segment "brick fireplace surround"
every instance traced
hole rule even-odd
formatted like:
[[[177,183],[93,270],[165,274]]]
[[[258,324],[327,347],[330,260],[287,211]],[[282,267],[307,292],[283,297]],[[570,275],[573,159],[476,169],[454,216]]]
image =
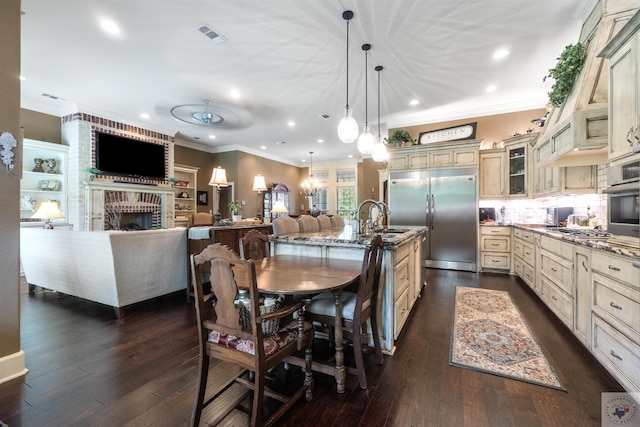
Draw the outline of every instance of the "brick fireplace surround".
[[[174,192],[167,180],[163,181],[105,176],[93,177],[86,169],[95,167],[95,131],[105,132],[164,145],[166,156],[165,169],[167,178],[173,175],[173,165],[174,145],[172,136],[81,113],[61,117],[62,142],[69,145],[68,166],[68,219],[74,230],[105,230],[112,229],[114,217],[120,217],[120,226],[135,223],[144,228],[172,228],[174,224]]]

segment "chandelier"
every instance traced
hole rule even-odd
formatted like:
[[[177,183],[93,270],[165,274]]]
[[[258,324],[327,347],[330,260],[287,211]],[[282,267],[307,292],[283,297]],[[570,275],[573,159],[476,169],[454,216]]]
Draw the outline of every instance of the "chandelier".
[[[313,153],[311,150],[310,154],[311,158],[310,163],[309,174],[309,178],[305,180],[302,184],[302,189],[301,194],[303,194],[305,198],[309,198],[312,199],[318,195],[321,189],[316,181],[313,176],[312,169],[312,157]]]

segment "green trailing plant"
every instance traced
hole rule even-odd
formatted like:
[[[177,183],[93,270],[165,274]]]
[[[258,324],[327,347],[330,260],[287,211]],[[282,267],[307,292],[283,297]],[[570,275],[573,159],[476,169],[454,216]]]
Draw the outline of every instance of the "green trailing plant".
[[[238,200],[233,200],[228,203],[228,208],[229,212],[233,215],[238,215],[239,211],[243,210],[244,208]]]
[[[85,171],[91,174],[99,174],[103,172],[99,169],[94,167],[88,167],[84,169],[86,170]]]
[[[395,130],[392,134],[388,139],[385,139],[387,142],[399,146],[403,145],[405,143],[409,142],[413,144],[417,141],[412,138],[408,131],[404,130]]]
[[[178,181],[177,178],[173,177],[170,177],[168,181],[171,183],[174,183]]]
[[[548,93],[550,101],[554,107],[559,107],[565,101],[578,75],[583,68],[585,55],[585,48],[581,43],[567,45],[565,49],[557,59],[558,61],[555,67],[549,70],[548,75],[543,78],[543,82],[548,78],[553,78],[555,81],[549,93]]]

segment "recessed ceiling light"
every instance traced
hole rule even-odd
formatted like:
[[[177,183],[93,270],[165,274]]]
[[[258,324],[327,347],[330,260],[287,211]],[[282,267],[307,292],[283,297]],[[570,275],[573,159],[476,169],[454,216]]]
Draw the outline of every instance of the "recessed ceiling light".
[[[306,159],[305,159],[300,160],[304,163],[305,161],[306,163]]]
[[[141,118],[148,119],[150,117],[149,114],[145,113],[141,113],[140,116]]]
[[[348,158],[353,158],[353,155],[348,155]]]
[[[290,121],[287,123],[289,127],[291,127],[295,126],[295,122],[291,121]]]
[[[212,134],[208,136],[210,137],[208,138],[212,139],[216,139],[216,136]]]
[[[499,49],[493,54],[493,58],[496,59],[501,59],[509,55],[509,51],[505,49]]]
[[[413,106],[418,105],[419,103],[419,101],[415,99],[411,100],[409,104]]]
[[[497,90],[497,87],[495,85],[491,85],[486,88],[486,92],[493,92]]]
[[[234,89],[233,88],[230,92],[230,96],[235,99],[239,98],[240,96],[240,92],[238,90]]]
[[[322,143],[325,141],[322,139],[318,139],[317,141],[318,143]]]
[[[264,150],[268,148],[267,147],[263,145],[264,146],[259,147]]]
[[[285,141],[279,141],[275,143],[277,144],[275,145],[285,144]]]
[[[120,33],[120,30],[117,24],[113,21],[108,19],[105,19],[101,21],[100,25],[103,30],[110,34],[115,35]]]

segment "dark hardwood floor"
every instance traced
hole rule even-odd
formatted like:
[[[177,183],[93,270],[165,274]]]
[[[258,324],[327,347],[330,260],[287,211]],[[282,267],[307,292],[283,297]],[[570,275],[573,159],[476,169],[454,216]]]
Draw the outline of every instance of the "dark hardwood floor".
[[[511,276],[434,270],[427,270],[429,285],[416,305],[398,343],[398,351],[380,366],[367,356],[369,388],[361,391],[356,376],[347,376],[347,393],[336,395],[333,378],[316,373],[313,402],[299,401],[278,425],[285,426],[600,426],[600,392],[623,390],[524,284]],[[117,321],[111,308],[72,297],[57,298],[55,293],[39,292],[30,296],[22,283],[22,349],[26,352],[28,372],[27,376],[0,385],[0,420],[10,426],[188,426],[195,391],[197,342],[194,309],[184,302],[184,292],[128,307],[125,318]],[[567,392],[560,391],[448,365],[454,294],[456,285],[504,290],[509,292],[565,385]],[[243,425],[246,421],[244,414],[236,413],[224,425]],[[224,372],[224,366],[214,366],[218,372]]]

